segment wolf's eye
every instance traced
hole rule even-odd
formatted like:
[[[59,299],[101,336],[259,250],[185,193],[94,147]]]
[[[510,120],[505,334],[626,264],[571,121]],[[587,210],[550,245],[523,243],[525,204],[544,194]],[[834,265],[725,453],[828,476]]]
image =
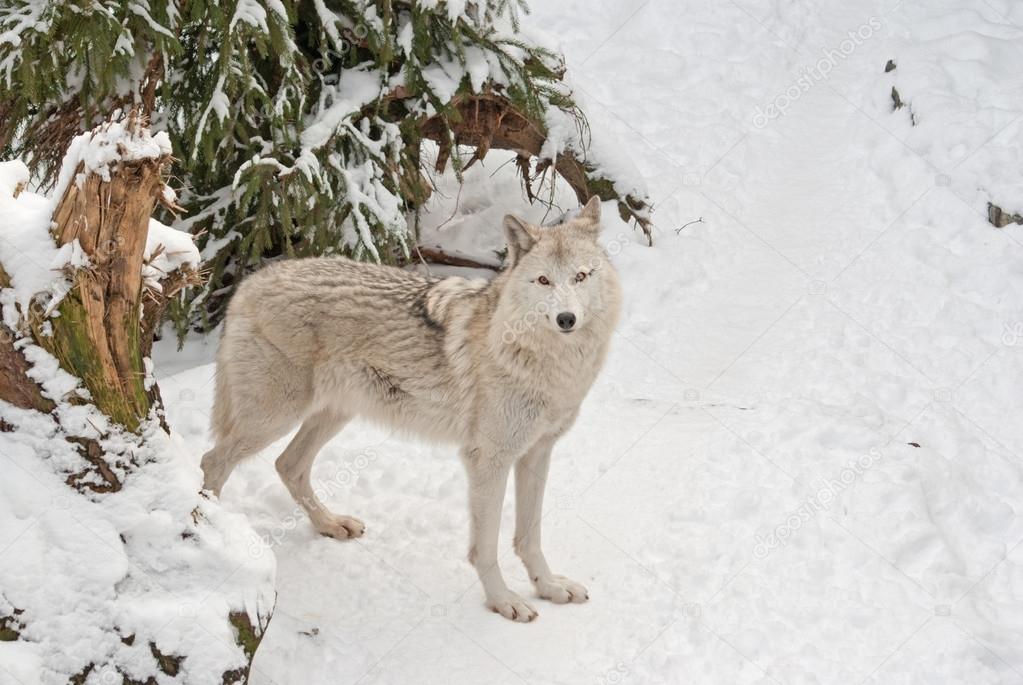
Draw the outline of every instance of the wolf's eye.
[[[541,284],[542,285],[550,285],[550,283],[549,279],[545,276],[542,275],[537,278],[537,282]]]
[[[575,275],[575,281],[577,282],[581,282],[585,280],[588,276],[589,275],[585,272],[581,271]]]

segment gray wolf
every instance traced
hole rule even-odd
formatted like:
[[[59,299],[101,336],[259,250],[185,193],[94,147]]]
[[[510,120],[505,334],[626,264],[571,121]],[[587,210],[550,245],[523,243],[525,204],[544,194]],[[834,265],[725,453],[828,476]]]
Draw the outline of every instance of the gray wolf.
[[[476,568],[490,608],[508,619],[527,622],[538,616],[534,608],[506,585],[497,562],[497,544],[503,499],[511,469],[515,472],[516,510],[515,551],[522,560],[539,597],[559,603],[587,601],[585,587],[551,571],[540,546],[542,502],[553,444],[570,428],[604,360],[621,305],[620,281],[598,241],[601,204],[594,197],[577,215],[554,227],[538,227],[510,215],[503,220],[508,247],[507,267],[490,282],[453,277],[437,279],[386,266],[361,263],[342,258],[312,258],[278,262],[245,279],[230,303],[217,359],[217,376],[212,424],[215,447],[203,456],[204,487],[218,495],[235,465],[301,425],[275,465],[285,485],[321,534],[341,539],[361,537],[366,527],[356,517],[331,513],[314,493],[309,474],[318,451],[356,415],[404,430],[425,439],[457,444],[469,477],[470,563]]]

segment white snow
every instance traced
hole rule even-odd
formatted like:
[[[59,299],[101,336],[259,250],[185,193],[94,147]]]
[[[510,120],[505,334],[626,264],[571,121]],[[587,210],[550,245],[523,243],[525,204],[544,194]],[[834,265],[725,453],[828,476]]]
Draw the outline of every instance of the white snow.
[[[436,178],[430,207],[421,217],[419,245],[444,249],[445,253],[458,257],[464,257],[483,264],[499,266],[506,246],[500,228],[504,214],[515,214],[535,224],[553,223],[563,214],[577,206],[575,196],[568,184],[559,178],[555,182],[553,205],[549,208],[539,202],[532,205],[523,204],[520,180],[515,165],[515,154],[496,150],[463,172],[465,184],[461,186],[450,172]],[[437,153],[437,147],[430,142],[424,148],[424,164],[432,169]],[[538,185],[533,189],[539,197],[550,198],[550,187],[545,183],[542,188]],[[440,273],[435,266],[430,268],[432,273]],[[472,153],[463,151],[463,157]]]
[[[263,542],[250,548],[259,560],[277,556],[277,607],[254,663],[252,683],[942,683],[1015,683],[1023,675],[1023,226],[996,229],[985,220],[989,200],[1011,212],[1023,209],[1023,6],[1004,0],[713,3],[666,0],[607,2],[534,3],[526,27],[560,39],[605,168],[636,168],[655,204],[653,248],[605,202],[605,241],[626,288],[626,308],[607,364],[573,429],[556,448],[547,492],[544,540],[553,568],[588,585],[589,603],[561,607],[535,600],[541,618],[529,625],[512,624],[488,612],[466,554],[465,480],[456,454],[356,422],[324,448],[313,475],[330,507],[368,522],[367,537],[345,544],[315,535],[272,467],[284,439],[238,469],[224,491],[224,508],[246,515]],[[508,211],[543,221],[545,210],[524,205],[513,166],[497,153],[467,172],[462,193],[445,177],[424,220],[424,242],[484,260],[500,245],[500,217]],[[179,354],[170,336],[154,349],[154,365],[177,442],[193,470],[207,445],[216,335],[190,341]],[[1,500],[14,512],[2,521],[14,534],[39,507],[29,480]],[[530,595],[529,582],[511,550],[512,497],[506,499],[502,564],[511,587]],[[11,673],[35,673],[33,646],[14,642],[1,663]],[[548,221],[575,204],[562,185]],[[893,85],[907,106],[892,111]]]
[[[367,537],[349,545],[319,537],[295,510],[271,465],[284,440],[238,470],[223,494],[226,507],[245,513],[278,556],[278,610],[255,662],[253,682],[820,683],[1008,683],[1023,680],[1023,452],[1023,278],[1020,226],[997,229],[985,221],[987,201],[1018,212],[1023,192],[1019,63],[1023,62],[1023,10],[1008,2],[719,4],[654,0],[599,5],[575,0],[535,7],[526,27],[558,37],[566,51],[571,85],[584,103],[602,165],[637,169],[655,204],[655,246],[649,249],[605,202],[605,235],[627,290],[627,305],[608,364],[574,428],[556,449],[548,491],[545,542],[554,568],[587,584],[593,599],[580,607],[536,602],[541,618],[528,626],[511,625],[485,610],[466,552],[465,480],[454,451],[411,442],[357,421],[325,448],[314,472],[333,508],[368,521]],[[546,210],[523,205],[514,167],[497,153],[467,172],[464,189],[444,177],[424,220],[423,242],[486,261],[500,245],[500,216],[510,211],[541,222]],[[173,424],[185,440],[205,447],[215,339],[186,345],[191,363],[158,348],[156,368]],[[510,548],[512,505],[506,505],[503,567],[514,589],[529,594],[529,584]],[[825,77],[807,75],[829,49],[839,51]],[[575,205],[563,186],[547,222]],[[766,121],[755,114],[777,101],[786,111]],[[913,112],[891,109],[893,85]]]
[[[176,40],[176,36],[172,31],[155,21],[151,15],[148,6],[148,1],[144,4],[139,2],[131,2],[127,5],[129,10],[143,19],[153,31],[160,33],[173,40]]]
[[[237,4],[235,12],[231,19],[230,26],[232,30],[238,22],[242,22],[247,23],[260,30],[264,33],[269,33],[269,28],[267,22],[267,11],[262,4],[256,0],[241,0]]]
[[[230,99],[225,91],[226,75],[221,72],[215,85],[208,104],[204,109],[197,126],[192,155],[194,160],[200,148],[201,141],[207,130],[207,124],[211,112],[215,114],[217,120],[222,122],[227,116],[230,110]]]
[[[0,437],[5,468],[0,505],[0,583],[5,605],[18,608],[22,640],[0,649],[0,680],[6,683],[64,683],[90,663],[95,664],[87,683],[121,682],[115,663],[125,675],[142,680],[155,671],[149,641],[154,641],[164,655],[189,655],[180,665],[186,682],[220,684],[223,671],[244,666],[245,659],[225,618],[229,610],[247,612],[255,624],[273,608],[273,557],[252,558],[250,549],[261,544],[243,519],[198,495],[202,476],[182,441],[168,436],[153,423],[146,432],[144,448],[116,433],[104,441],[105,451],[145,464],[145,468],[126,476],[122,493],[87,498],[77,494],[64,483],[64,476],[86,466],[52,416],[14,408],[0,401],[0,417],[14,428]],[[90,407],[89,424],[105,427],[102,415]],[[74,425],[68,417],[61,416],[61,426]]]
[[[25,190],[29,180],[29,171],[21,161],[2,161],[0,165],[0,235],[0,262],[10,278],[11,287],[5,290],[23,313],[27,312],[33,298],[37,294],[49,295],[43,309],[51,309],[66,294],[67,284],[60,272],[72,255],[68,251],[61,252],[49,232],[50,223],[55,204],[52,200]],[[16,198],[14,192],[20,187],[21,191]]]
[[[338,29],[338,15],[326,6],[324,0],[313,0],[316,12],[333,45],[338,48],[344,44],[344,40],[341,35]]]
[[[30,31],[45,33],[51,25],[46,12],[47,6],[42,3],[25,3],[17,6],[8,6],[0,9],[0,44],[8,44],[16,47],[21,46],[23,33]],[[0,74],[7,85],[11,87],[13,73],[21,64],[21,52],[13,51],[0,61]]]
[[[198,270],[201,262],[199,253],[191,234],[168,226],[154,219],[150,219],[144,255],[143,278],[147,287],[157,290],[161,289],[159,281],[175,270],[186,267]]]
[[[376,98],[381,89],[381,73],[374,69],[349,69],[343,71],[338,83],[330,92],[331,105],[323,111],[318,113],[314,121],[302,133],[301,141],[304,148],[315,149],[322,147],[345,121],[351,115]]]
[[[110,180],[111,165],[121,161],[148,159],[157,159],[171,154],[171,146],[168,134],[162,131],[154,134],[145,129],[140,132],[132,131],[127,120],[106,122],[93,130],[76,136],[65,154],[60,173],[52,197],[60,199],[73,179],[80,186],[88,173],[95,173],[105,180]],[[78,170],[79,163],[83,169]]]
[[[396,42],[406,56],[412,53],[412,42],[414,33],[411,18],[406,15],[402,15],[399,19],[399,29],[397,35]]]

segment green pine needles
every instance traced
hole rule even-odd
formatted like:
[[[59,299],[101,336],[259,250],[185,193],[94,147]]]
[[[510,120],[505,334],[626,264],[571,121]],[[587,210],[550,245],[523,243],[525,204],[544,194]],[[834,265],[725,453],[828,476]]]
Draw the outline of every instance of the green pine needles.
[[[44,188],[53,182],[70,139],[120,110],[137,107],[150,117],[152,128],[169,133],[177,158],[175,183],[184,212],[174,225],[195,234],[205,262],[206,283],[172,303],[168,310],[181,336],[192,327],[206,328],[220,320],[235,284],[264,261],[275,257],[340,254],[387,263],[403,262],[414,246],[417,211],[432,191],[419,157],[427,127],[443,150],[457,149],[463,116],[457,105],[466,96],[486,96],[524,117],[544,137],[553,121],[560,132],[572,127],[577,133],[543,145],[546,158],[565,153],[579,158],[591,192],[619,201],[623,214],[647,227],[647,203],[640,190],[601,176],[585,158],[585,120],[561,79],[565,67],[558,54],[521,38],[519,16],[527,11],[524,0],[232,0],[8,0],[0,10],[0,144],[4,157],[24,158]],[[488,149],[490,139],[473,144]],[[459,171],[458,154],[449,157]]]

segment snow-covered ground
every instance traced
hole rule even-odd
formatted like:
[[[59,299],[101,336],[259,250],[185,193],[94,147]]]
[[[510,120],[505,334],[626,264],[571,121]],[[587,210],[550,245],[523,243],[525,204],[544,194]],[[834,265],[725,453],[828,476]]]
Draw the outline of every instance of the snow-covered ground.
[[[1023,210],[1023,7],[1012,0],[816,1],[570,0],[535,4],[526,29],[543,30],[562,43],[598,149],[612,144],[643,175],[655,204],[655,247],[651,249],[606,206],[606,238],[626,288],[627,304],[609,362],[572,431],[554,452],[544,537],[552,566],[589,586],[587,604],[558,606],[537,600],[540,620],[522,626],[487,612],[466,554],[465,481],[455,451],[407,441],[365,424],[353,424],[323,450],[314,473],[333,508],[366,521],[367,537],[347,544],[317,536],[280,483],[271,465],[283,442],[238,469],[222,495],[226,507],[246,514],[267,545],[253,545],[251,555],[276,554],[278,598],[274,616],[254,664],[253,683],[1023,683],[1023,227],[988,224],[987,202],[1016,213]],[[432,238],[487,258],[506,210],[541,219],[543,210],[525,208],[512,168],[496,153],[472,171],[460,197],[448,180],[426,220]],[[190,342],[183,354],[162,342],[155,361],[171,424],[198,460],[207,445],[215,340]],[[510,548],[511,502],[506,502],[503,565],[512,588],[528,594],[530,584]],[[893,86],[905,106],[893,110]]]

